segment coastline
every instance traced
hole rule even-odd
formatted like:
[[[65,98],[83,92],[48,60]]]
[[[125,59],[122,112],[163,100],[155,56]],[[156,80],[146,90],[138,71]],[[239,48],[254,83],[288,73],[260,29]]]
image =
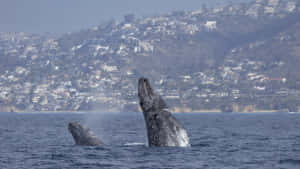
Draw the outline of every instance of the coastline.
[[[63,111],[0,111],[0,113],[4,113],[23,114],[90,114],[96,113],[109,114],[121,113],[121,110],[120,112],[112,111],[104,111],[106,112],[100,111],[70,111],[67,110]],[[232,112],[223,112],[218,109],[214,109],[208,110],[202,109],[204,110],[181,111],[170,111],[173,113],[194,114],[198,114],[205,113],[203,114],[212,113],[219,113],[223,114],[236,113],[244,114],[259,113],[296,113],[294,112],[283,111],[277,110],[260,110],[250,111]],[[132,113],[134,113],[133,111]]]
[[[169,109],[170,112],[175,113],[189,113],[193,114],[198,113],[246,113],[244,114],[253,113],[288,113],[290,112],[286,109],[278,110],[271,110],[265,109],[267,110],[259,109],[236,109],[231,112],[224,112],[220,109],[204,109],[194,110],[190,108],[186,107],[174,107]],[[123,111],[119,111],[115,109],[109,109],[105,111],[93,110],[85,110],[87,111],[82,110],[78,111],[70,110],[48,111],[44,111],[24,110],[20,110],[13,106],[2,106],[4,107],[0,107],[0,113],[11,113],[30,114],[57,114],[68,113],[77,114],[96,113],[116,113],[125,112]],[[142,111],[139,107],[136,112],[142,112]],[[298,112],[300,112],[299,109]],[[136,111],[131,111],[134,112]]]

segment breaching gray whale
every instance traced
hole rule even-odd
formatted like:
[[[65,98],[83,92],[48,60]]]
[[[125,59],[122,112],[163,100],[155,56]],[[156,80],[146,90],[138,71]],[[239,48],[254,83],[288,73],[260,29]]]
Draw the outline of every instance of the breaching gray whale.
[[[68,125],[68,129],[69,131],[72,135],[74,139],[76,145],[92,146],[96,146],[103,145],[102,141],[100,141],[97,137],[90,129],[85,126],[84,126],[77,122],[70,122]]]
[[[148,79],[144,78],[140,78],[138,84],[138,95],[140,102],[140,107],[142,108],[147,130],[148,142],[149,146],[169,146],[182,147],[186,147],[190,146],[189,139],[186,130],[182,126],[177,120],[167,109],[167,105],[161,97],[155,93],[149,83]]]

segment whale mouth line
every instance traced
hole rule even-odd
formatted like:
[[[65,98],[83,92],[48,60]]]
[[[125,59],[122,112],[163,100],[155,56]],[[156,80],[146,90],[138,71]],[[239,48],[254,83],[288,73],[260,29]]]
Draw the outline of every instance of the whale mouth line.
[[[148,97],[152,98],[154,95],[154,93],[151,87],[148,79],[147,78],[143,78],[143,77],[139,79],[138,87],[139,91],[138,89],[138,94],[141,99],[147,97]]]
[[[143,77],[142,76],[139,80],[138,85],[138,95],[140,103],[141,109],[142,107],[143,112],[147,112],[154,108],[155,106],[155,99],[157,99],[156,95],[153,90],[148,79]]]

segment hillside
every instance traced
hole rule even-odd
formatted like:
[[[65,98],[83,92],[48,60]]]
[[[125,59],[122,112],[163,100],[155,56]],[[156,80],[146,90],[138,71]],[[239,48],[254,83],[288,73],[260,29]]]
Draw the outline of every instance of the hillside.
[[[210,9],[203,6],[197,11],[175,11],[165,15],[142,18],[137,18],[133,15],[126,15],[123,21],[113,21],[85,30],[56,37],[23,33],[0,33],[0,111],[113,111],[117,112],[132,111],[138,111],[137,92],[137,81],[139,77],[144,76],[149,77],[158,93],[162,95],[173,110],[186,112],[203,110],[240,111],[274,110],[281,111],[299,111],[300,88],[298,86],[300,82],[300,16],[300,0],[257,0],[251,3],[231,4]]]

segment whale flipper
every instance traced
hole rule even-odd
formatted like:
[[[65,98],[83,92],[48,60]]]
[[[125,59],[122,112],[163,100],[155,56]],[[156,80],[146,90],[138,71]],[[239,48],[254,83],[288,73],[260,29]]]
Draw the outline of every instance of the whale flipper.
[[[154,92],[147,78],[140,78],[138,84],[138,96],[140,101],[140,105],[143,111],[144,118],[146,123],[147,133],[149,146],[169,146],[182,147],[186,147],[190,146],[189,139],[188,135],[186,131],[176,118],[167,110],[167,106],[163,99],[158,95]]]
[[[92,146],[96,146],[103,145],[103,142],[99,140],[95,134],[88,128],[85,126],[84,126],[77,122],[70,122],[68,125],[68,129],[69,131],[72,135],[76,145]]]

